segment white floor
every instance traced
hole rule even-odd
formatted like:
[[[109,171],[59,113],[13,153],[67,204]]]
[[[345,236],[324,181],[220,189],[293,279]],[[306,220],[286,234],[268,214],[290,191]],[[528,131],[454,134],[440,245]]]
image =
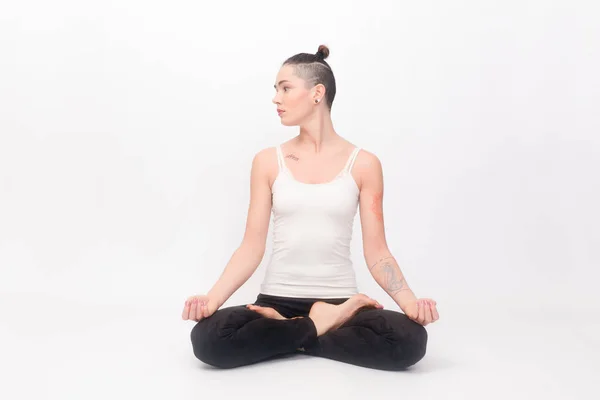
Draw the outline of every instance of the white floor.
[[[0,371],[1,375],[0,398],[9,399],[232,399],[365,399],[369,398],[416,399],[599,399],[600,316],[597,310],[583,306],[576,313],[524,304],[517,307],[490,307],[455,305],[440,310],[444,318],[428,327],[429,345],[426,357],[409,371],[399,372],[376,371],[328,360],[299,355],[230,370],[219,370],[203,364],[194,358],[188,336],[194,322],[181,320],[179,304],[161,308],[151,303],[136,306],[104,305],[44,295],[4,294],[0,296]]]

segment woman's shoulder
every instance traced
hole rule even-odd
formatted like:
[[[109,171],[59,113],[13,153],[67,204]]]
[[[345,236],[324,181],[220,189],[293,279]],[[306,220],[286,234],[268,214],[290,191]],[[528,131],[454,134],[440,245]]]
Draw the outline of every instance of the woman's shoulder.
[[[358,153],[356,157],[356,162],[360,161],[363,162],[367,162],[371,163],[376,160],[378,160],[378,158],[376,154],[372,151],[371,150],[361,146],[362,145],[346,140],[348,141],[346,141],[349,147],[354,149],[358,149]]]
[[[260,159],[269,158],[269,156],[275,154],[277,146],[278,145],[271,145],[273,146],[266,147],[259,150],[255,153],[254,157]]]
[[[269,169],[273,164],[277,166],[277,160],[276,147],[278,147],[274,145],[272,146],[266,147],[259,150],[254,154],[253,160],[253,164],[265,168]]]
[[[258,174],[268,181],[270,187],[272,185],[279,169],[276,150],[276,146],[268,146],[270,147],[263,148],[257,151],[254,155],[252,163],[252,170],[256,170]]]
[[[379,164],[381,164],[379,158],[373,151],[357,146],[360,149],[356,157],[355,165],[360,168],[363,168]]]

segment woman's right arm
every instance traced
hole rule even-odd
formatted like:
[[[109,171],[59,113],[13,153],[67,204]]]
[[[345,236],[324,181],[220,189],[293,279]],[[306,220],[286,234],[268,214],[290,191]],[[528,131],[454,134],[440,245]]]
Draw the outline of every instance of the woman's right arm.
[[[240,287],[247,281],[256,270],[263,258],[266,246],[266,241],[269,225],[272,205],[271,188],[269,182],[269,170],[272,159],[269,149],[263,149],[255,155],[252,164],[250,180],[250,199],[245,231],[241,244],[234,252],[220,277],[207,295],[216,301],[219,307]]]

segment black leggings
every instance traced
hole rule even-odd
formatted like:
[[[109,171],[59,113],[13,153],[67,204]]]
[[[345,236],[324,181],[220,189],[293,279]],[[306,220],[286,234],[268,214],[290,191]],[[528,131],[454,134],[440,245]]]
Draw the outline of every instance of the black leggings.
[[[255,363],[287,354],[295,353],[321,357],[370,368],[385,370],[402,370],[416,363],[425,356],[428,335],[425,328],[402,313],[390,310],[366,308],[361,309],[343,325],[318,337],[314,322],[307,317],[313,303],[318,300],[337,305],[345,302],[348,298],[328,299],[298,298],[282,297],[259,294],[254,304],[273,308],[286,318],[301,316],[306,318],[279,320],[264,317],[260,314],[241,305],[219,309],[213,315],[198,322],[191,331],[191,339],[194,355],[204,363],[220,368],[231,368]]]

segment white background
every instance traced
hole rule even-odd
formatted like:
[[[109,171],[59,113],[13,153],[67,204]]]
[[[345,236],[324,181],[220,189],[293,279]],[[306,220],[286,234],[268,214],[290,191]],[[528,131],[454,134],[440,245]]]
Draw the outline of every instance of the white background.
[[[281,126],[272,101],[276,73],[285,59],[299,52],[315,53],[320,43],[328,45],[338,88],[331,115],[338,134],[379,156],[383,164],[385,188],[384,209],[388,244],[417,296],[436,299],[441,319],[429,327],[431,345],[421,371],[445,370],[446,397],[468,398],[468,377],[481,370],[466,353],[496,360],[510,348],[503,341],[488,341],[499,326],[508,332],[527,331],[533,321],[549,321],[524,343],[513,337],[526,350],[546,335],[564,329],[521,368],[528,372],[546,368],[531,387],[520,371],[514,372],[533,392],[519,391],[526,399],[542,388],[560,397],[572,392],[591,371],[586,368],[563,385],[553,378],[565,376],[554,353],[568,343],[568,365],[585,365],[589,352],[600,353],[592,328],[598,329],[600,244],[600,95],[599,6],[590,1],[373,1],[369,2],[193,1],[40,1],[0,2],[0,298],[4,315],[2,351],[11,356],[0,367],[15,374],[6,387],[14,399],[25,390],[43,391],[46,398],[79,398],[92,383],[81,364],[100,359],[107,371],[140,364],[164,366],[133,379],[112,380],[131,389],[120,394],[181,398],[196,393],[198,366],[189,346],[190,321],[180,321],[184,299],[209,290],[240,243],[248,207],[250,165],[255,152],[295,137],[299,128]],[[352,250],[360,289],[393,310],[395,306],[369,274],[363,259],[358,213]],[[130,354],[102,347],[102,326],[81,328],[100,319],[113,325],[114,338],[131,327]],[[260,268],[225,305],[244,304],[255,300],[269,255],[270,243]],[[177,394],[169,384],[149,389],[148,376],[164,376],[166,358],[178,369]],[[164,341],[137,347],[131,344],[152,334],[158,328],[179,359],[166,354]],[[431,385],[411,387],[422,397],[440,398]],[[507,360],[503,373],[526,357],[521,352]],[[40,383],[34,388],[28,386],[32,365]],[[78,370],[81,388],[64,376]],[[490,385],[499,383],[500,373],[481,378]],[[480,352],[464,353],[479,337]],[[347,368],[344,364],[322,361],[327,368]],[[452,370],[456,364],[471,365],[472,370]],[[137,319],[147,321],[134,327],[126,324]],[[475,327],[492,327],[478,336]],[[157,347],[165,359],[151,357]],[[58,370],[54,362],[70,360]],[[420,382],[414,374],[405,384]],[[95,392],[101,399],[113,392]]]

